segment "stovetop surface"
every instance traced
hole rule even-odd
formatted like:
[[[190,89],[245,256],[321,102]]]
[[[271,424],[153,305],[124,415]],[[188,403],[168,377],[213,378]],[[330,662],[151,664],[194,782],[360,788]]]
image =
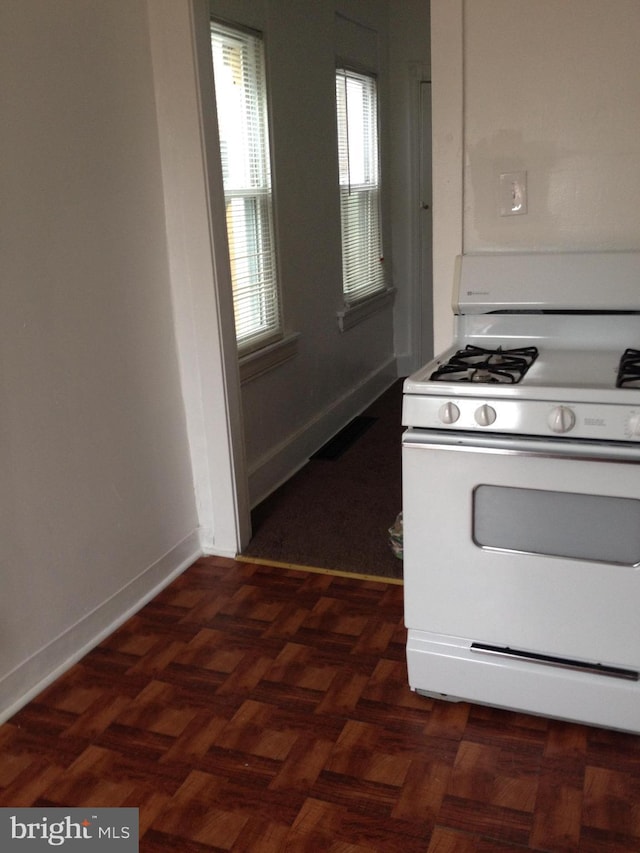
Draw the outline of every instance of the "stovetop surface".
[[[453,395],[487,397],[557,398],[560,393],[561,398],[602,399],[604,394],[608,402],[612,396],[624,403],[634,396],[640,400],[640,389],[631,387],[622,389],[616,388],[618,365],[624,348],[606,350],[570,349],[547,347],[538,347],[538,356],[519,382],[513,384],[507,383],[459,382],[443,379],[435,381],[430,378],[440,365],[446,362],[460,347],[457,343],[439,357],[426,364],[405,381],[404,393],[414,394]]]
[[[420,368],[404,382],[405,394],[443,395],[548,400],[603,402],[618,402],[633,405],[640,403],[640,387],[616,388],[618,367],[625,349],[631,347],[640,349],[640,314],[553,314],[503,313],[455,317],[455,339],[449,348]],[[434,371],[467,345],[493,349],[500,347],[506,349],[535,346],[539,355],[516,384],[436,381],[429,379]]]

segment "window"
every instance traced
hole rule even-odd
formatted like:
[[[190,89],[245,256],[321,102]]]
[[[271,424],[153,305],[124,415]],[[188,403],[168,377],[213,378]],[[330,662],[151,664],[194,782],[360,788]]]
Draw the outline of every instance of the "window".
[[[233,292],[236,334],[240,354],[245,354],[281,337],[281,315],[273,221],[273,210],[263,42],[258,35],[211,22],[211,38],[226,210],[226,217]]]
[[[341,205],[343,288],[345,303],[351,305],[386,289],[383,261],[380,214],[379,150],[377,116],[377,87],[375,77],[340,68],[336,75],[336,89],[340,198]]]

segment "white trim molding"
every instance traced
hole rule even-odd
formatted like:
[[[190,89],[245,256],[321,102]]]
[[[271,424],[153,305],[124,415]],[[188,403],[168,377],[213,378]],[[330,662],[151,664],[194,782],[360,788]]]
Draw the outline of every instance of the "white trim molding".
[[[0,682],[0,724],[12,716],[83,657],[158,594],[202,555],[197,531],[193,531],[181,542],[143,571],[124,587],[10,672]]]
[[[431,0],[431,76],[432,80],[433,244],[434,324],[434,350],[439,353],[450,344],[453,334],[453,314],[451,306],[455,259],[463,250],[463,133],[464,129],[463,0]]]
[[[375,313],[393,304],[396,292],[395,288],[388,288],[361,301],[349,305],[345,305],[344,309],[337,312],[337,318],[340,331],[344,332],[355,326]]]
[[[203,551],[215,553],[238,553],[251,536],[237,350],[234,328],[231,280],[228,256],[222,177],[215,110],[215,96],[209,34],[209,6],[207,0],[147,0],[165,202],[167,238],[176,338]]]
[[[296,356],[298,351],[298,341],[301,334],[296,332],[285,335],[282,339],[241,357],[239,362],[241,382],[243,384],[277,367]]]

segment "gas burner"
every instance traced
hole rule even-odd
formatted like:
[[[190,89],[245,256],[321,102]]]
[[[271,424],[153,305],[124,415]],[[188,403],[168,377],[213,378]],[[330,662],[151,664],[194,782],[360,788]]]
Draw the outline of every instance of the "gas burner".
[[[501,346],[494,349],[486,349],[468,344],[464,349],[458,351],[444,364],[431,374],[430,379],[437,381],[485,383],[519,383],[538,355],[537,347],[524,347],[504,350]]]
[[[616,383],[616,387],[631,387],[636,388],[640,387],[640,350],[627,348],[620,359]]]

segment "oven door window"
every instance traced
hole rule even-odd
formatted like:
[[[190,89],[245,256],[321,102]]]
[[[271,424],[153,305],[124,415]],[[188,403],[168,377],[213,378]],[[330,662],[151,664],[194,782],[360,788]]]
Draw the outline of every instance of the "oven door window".
[[[487,485],[481,485],[475,488],[473,495],[473,541],[482,548],[576,559],[630,566],[640,566],[640,500],[635,499]]]

